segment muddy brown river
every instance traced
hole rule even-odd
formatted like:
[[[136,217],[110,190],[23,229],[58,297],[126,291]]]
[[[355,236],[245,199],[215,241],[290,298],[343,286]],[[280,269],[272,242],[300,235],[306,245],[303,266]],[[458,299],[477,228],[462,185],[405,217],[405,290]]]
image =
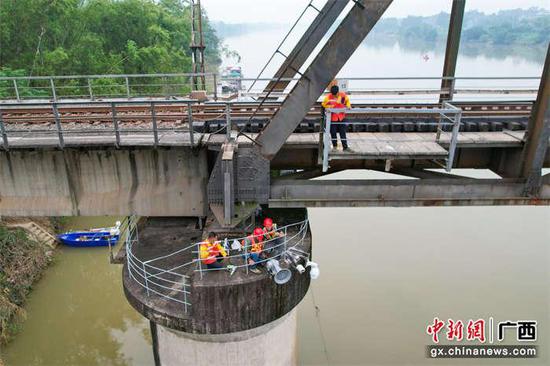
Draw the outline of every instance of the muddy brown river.
[[[301,365],[376,365],[427,364],[424,347],[431,342],[425,328],[434,317],[463,319],[491,317],[498,319],[536,319],[539,323],[538,341],[540,357],[529,365],[548,365],[550,310],[550,207],[467,207],[463,208],[397,208],[319,209],[309,210],[314,242],[314,259],[321,264],[321,277],[313,282],[308,294],[299,307],[299,324],[298,345]],[[28,318],[20,334],[1,352],[7,366],[110,365],[151,365],[153,361],[148,324],[125,300],[121,286],[121,267],[108,263],[108,250],[104,248],[80,249],[61,247],[55,261],[35,288],[27,304]],[[67,228],[84,228],[112,224],[112,218],[74,218],[67,224]],[[456,362],[438,361],[440,365],[479,364],[479,360]],[[515,360],[491,360],[483,364],[523,364]]]

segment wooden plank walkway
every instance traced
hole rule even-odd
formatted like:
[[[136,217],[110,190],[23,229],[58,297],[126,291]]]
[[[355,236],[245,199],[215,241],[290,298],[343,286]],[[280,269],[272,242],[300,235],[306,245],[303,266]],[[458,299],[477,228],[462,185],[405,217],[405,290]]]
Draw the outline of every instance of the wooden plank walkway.
[[[432,140],[424,139],[414,133],[349,133],[347,136],[349,145],[352,151],[350,152],[338,150],[332,150],[329,154],[329,159],[386,159],[390,158],[395,159],[424,158],[439,158],[447,156],[448,152],[442,146],[435,142],[435,136],[432,136]]]
[[[502,131],[500,132],[460,132],[458,138],[458,147],[466,148],[469,147],[508,147],[521,146],[523,137],[526,131]],[[451,138],[451,133],[443,133],[441,136],[441,144],[444,146],[448,146]]]
[[[378,146],[382,143],[389,142],[396,143],[401,142],[403,151],[405,151],[407,146],[413,150],[421,146],[424,141],[426,149],[433,148],[432,143],[435,143],[435,133],[402,132],[398,133],[364,132],[351,132],[347,134],[349,140],[356,142],[360,145],[376,144]],[[522,145],[522,139],[525,131],[501,131],[499,132],[463,132],[459,133],[458,142],[458,147],[518,147]],[[315,147],[319,145],[320,133],[295,133],[290,136],[285,143],[285,147],[299,148],[300,147]],[[207,145],[221,145],[225,139],[225,135],[221,134],[205,136],[203,140]],[[441,144],[444,147],[448,146],[450,139],[450,133],[444,132],[441,136]],[[241,145],[249,145],[253,143],[244,136],[240,136],[237,142]],[[258,134],[254,133],[248,134],[251,139],[255,139]]]
[[[439,144],[435,142],[436,133],[420,133],[416,132],[396,133],[364,132],[351,132],[347,134],[349,144],[353,152],[344,152],[340,150],[334,150],[329,153],[329,160],[340,159],[345,160],[360,159],[440,159],[448,155],[447,149],[449,145],[451,134],[443,131]],[[458,148],[464,148],[521,147],[524,131],[502,131],[500,132],[460,132],[458,138]],[[284,144],[284,148],[294,149],[307,148],[318,148],[320,133],[295,133],[290,136]],[[225,135],[212,135],[204,139],[208,145],[215,145],[223,143]],[[238,141],[239,145],[250,146],[253,142],[244,136],[239,136]],[[258,134],[247,134],[251,139],[255,139]]]

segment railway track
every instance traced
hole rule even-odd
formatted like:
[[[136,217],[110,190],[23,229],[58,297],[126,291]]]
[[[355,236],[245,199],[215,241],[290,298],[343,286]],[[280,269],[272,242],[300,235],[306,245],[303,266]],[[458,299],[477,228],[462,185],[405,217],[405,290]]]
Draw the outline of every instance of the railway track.
[[[35,103],[7,104],[0,105],[0,117],[7,132],[16,132],[55,128],[57,118],[63,129],[111,129],[115,118],[121,129],[128,128],[151,127],[154,121],[160,127],[175,128],[189,125],[190,114],[195,131],[211,133],[222,130],[226,122],[226,103],[191,103],[187,101],[157,101],[131,101],[44,103]],[[532,106],[532,102],[453,102],[463,110],[462,131],[500,131],[504,129],[516,130],[525,129]],[[418,114],[402,114],[396,113],[391,116],[373,113],[349,116],[350,121],[363,121],[368,123],[350,126],[351,131],[382,132],[429,132],[434,130],[434,115],[423,114],[420,110]],[[280,103],[266,103],[258,110],[258,103],[243,102],[229,104],[231,121],[241,129],[250,132],[259,132],[279,109]],[[321,105],[316,103],[306,116],[295,132],[316,132],[320,131]],[[397,108],[407,110],[424,108],[437,108],[438,104],[355,104],[359,108]]]

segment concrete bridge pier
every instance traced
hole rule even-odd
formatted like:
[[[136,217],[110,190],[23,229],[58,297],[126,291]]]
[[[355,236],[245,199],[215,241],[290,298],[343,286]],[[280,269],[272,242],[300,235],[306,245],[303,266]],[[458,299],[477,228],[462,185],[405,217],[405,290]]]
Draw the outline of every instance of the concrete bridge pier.
[[[208,334],[194,334],[182,332],[152,323],[152,333],[156,338],[154,348],[157,365],[191,365],[202,366],[221,365],[258,366],[297,365],[297,310],[293,309],[281,318],[262,326],[245,331],[223,334],[212,335]]]
[[[311,237],[305,209],[271,209],[263,214],[274,219],[286,234],[287,241],[281,242],[280,251],[274,250],[268,255],[293,275],[287,283],[277,284],[271,274],[263,267],[260,274],[250,272],[245,264],[244,252],[237,249],[228,249],[228,257],[224,262],[238,267],[232,274],[227,269],[210,271],[198,260],[197,244],[205,235],[197,225],[197,219],[177,217],[149,218],[138,226],[139,236],[129,247],[123,271],[123,286],[126,297],[131,305],[150,321],[155,365],[169,366],[190,365],[198,366],[223,365],[285,366],[297,364],[297,321],[296,308],[307,292],[310,282],[310,268],[300,274],[290,262],[285,262],[280,255],[284,250],[283,244],[297,253],[311,253]],[[234,236],[241,237],[248,234],[244,232]]]

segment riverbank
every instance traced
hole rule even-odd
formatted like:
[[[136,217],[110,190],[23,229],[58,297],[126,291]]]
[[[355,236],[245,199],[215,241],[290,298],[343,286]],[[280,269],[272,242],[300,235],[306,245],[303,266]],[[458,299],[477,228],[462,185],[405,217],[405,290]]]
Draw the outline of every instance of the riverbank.
[[[39,219],[17,219],[3,218],[0,222],[0,266],[0,345],[6,345],[19,330],[26,317],[24,305],[34,285],[40,278],[45,270],[52,261],[54,250],[49,245],[34,238],[24,229],[20,227],[9,227],[15,224],[33,221],[37,223],[52,235],[55,234],[54,224],[48,219],[43,218]]]
[[[110,264],[108,247],[74,248],[60,245],[55,252],[55,263],[46,269],[42,277],[34,287],[25,305],[27,317],[20,332],[0,352],[6,366],[83,365],[142,366],[154,364],[149,327],[149,322],[132,308],[126,300],[122,287],[121,265]],[[63,223],[61,231],[68,231],[111,226],[121,218],[102,216],[100,217],[69,217]],[[118,243],[114,248],[116,252],[121,247]]]

